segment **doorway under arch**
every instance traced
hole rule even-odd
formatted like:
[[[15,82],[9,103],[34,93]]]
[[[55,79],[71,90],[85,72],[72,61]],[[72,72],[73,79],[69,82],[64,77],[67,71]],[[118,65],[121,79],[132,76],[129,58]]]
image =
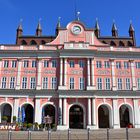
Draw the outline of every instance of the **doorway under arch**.
[[[45,105],[42,109],[42,123],[44,118],[44,117],[48,116],[52,118],[52,124],[53,124],[57,123],[55,121],[55,107],[53,105],[49,104]]]
[[[69,113],[69,128],[83,129],[84,127],[84,112],[82,107],[78,105],[74,105],[70,108]]]
[[[108,107],[105,105],[101,105],[98,109],[98,122],[99,128],[110,128],[110,115],[109,117],[110,113]]]
[[[130,109],[127,105],[122,105],[119,110],[120,118],[120,127],[123,128],[127,127],[128,125],[128,124],[132,123],[131,114],[132,113]]]
[[[10,104],[6,103],[4,104],[2,104],[1,107],[1,117],[6,116],[7,116],[8,120],[6,121],[10,123],[12,118],[12,108]]]
[[[31,123],[33,123],[33,120],[34,116],[33,118],[34,114],[34,110],[32,105],[30,104],[26,104],[22,106],[21,110],[22,118],[22,122]]]

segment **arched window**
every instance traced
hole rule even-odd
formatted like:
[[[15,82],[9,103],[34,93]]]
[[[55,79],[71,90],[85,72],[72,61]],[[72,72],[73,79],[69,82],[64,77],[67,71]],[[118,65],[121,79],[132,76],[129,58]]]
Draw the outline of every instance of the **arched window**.
[[[133,46],[132,42],[128,41],[127,45],[128,43],[128,46]]]
[[[27,45],[27,42],[24,40],[22,40],[21,43],[21,45]]]
[[[121,40],[119,43],[119,46],[125,46],[123,42]]]
[[[102,41],[102,43],[107,44],[105,41]]]
[[[31,40],[30,45],[37,45],[37,44],[35,40]]]
[[[116,43],[113,41],[111,41],[110,44],[112,46],[116,46]]]
[[[41,39],[41,43],[42,45],[46,44],[46,41],[42,40]]]

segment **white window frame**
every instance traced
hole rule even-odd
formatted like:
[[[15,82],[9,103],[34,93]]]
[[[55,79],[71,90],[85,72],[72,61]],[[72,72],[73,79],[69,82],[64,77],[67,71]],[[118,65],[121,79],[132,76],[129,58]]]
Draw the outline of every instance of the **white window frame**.
[[[85,88],[85,81],[84,77],[80,77],[79,80],[79,88],[80,90],[84,90]]]
[[[12,68],[16,68],[17,64],[17,61],[16,60],[12,60]]]
[[[7,77],[2,77],[1,88],[4,89],[7,87]]]
[[[72,90],[74,89],[74,77],[70,77],[69,81],[70,85],[69,83],[69,89]]]
[[[14,89],[15,87],[15,77],[11,77],[10,80],[9,84],[10,83],[9,87],[11,88],[9,89]]]
[[[28,85],[27,82],[28,84],[28,80],[27,77],[23,77],[22,80],[22,89],[27,89],[27,85]]]
[[[57,66],[57,61],[56,60],[52,60],[52,68],[56,68]]]
[[[120,61],[116,61],[116,67],[117,69],[121,69],[121,62]]]
[[[52,89],[56,89],[57,87],[57,77],[52,77],[51,80],[51,87]]]
[[[122,78],[118,78],[117,81],[117,86],[118,90],[122,90],[123,88],[123,83]]]
[[[37,64],[36,60],[32,60],[32,68],[36,68]]]
[[[96,68],[102,68],[102,61],[96,61]]]
[[[24,60],[23,62],[23,66],[24,68],[28,68],[29,66],[29,60]]]
[[[105,88],[106,90],[110,90],[111,88],[111,84],[110,80],[111,82],[110,78],[105,78]]]
[[[70,68],[74,68],[75,66],[75,64],[74,60],[70,60],[69,63]]]
[[[4,68],[8,68],[9,64],[9,61],[8,60],[4,60],[4,65],[3,66]]]
[[[125,88],[126,90],[130,90],[131,89],[130,85],[131,87],[130,82],[130,78],[126,78],[125,81]]]
[[[135,62],[136,69],[140,69],[140,62]]]
[[[35,89],[36,87],[36,78],[35,77],[31,77],[30,80],[30,89]]]
[[[103,89],[102,85],[103,87],[102,82],[102,78],[97,78],[97,88],[98,90],[102,90]]]
[[[79,60],[78,63],[79,61],[79,66],[80,68],[84,68],[85,66],[85,64],[83,60]]]
[[[106,68],[110,68],[110,62],[108,61],[104,61],[104,67]]]
[[[129,69],[129,62],[124,61],[124,69]]]
[[[48,89],[48,77],[43,77],[43,89]]]
[[[140,90],[140,78],[138,78],[137,81],[137,89]]]
[[[49,67],[49,61],[48,60],[44,60],[44,67]]]

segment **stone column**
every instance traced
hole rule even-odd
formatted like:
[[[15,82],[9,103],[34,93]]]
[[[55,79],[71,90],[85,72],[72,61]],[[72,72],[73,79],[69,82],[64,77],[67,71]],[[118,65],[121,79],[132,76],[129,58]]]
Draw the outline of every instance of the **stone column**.
[[[67,100],[68,99],[64,98],[63,107],[63,125],[67,126],[66,125],[66,119],[67,115],[66,111],[67,105],[66,107]]]
[[[131,69],[132,83],[132,88],[134,91],[137,90],[136,83],[135,73],[134,60],[129,60]]]
[[[37,79],[36,77],[37,84],[36,88],[37,90],[41,90],[42,86],[41,88],[41,79],[42,65],[42,59],[38,58],[37,61]]]
[[[90,76],[90,58],[88,58],[87,61],[87,85],[89,88],[90,84],[90,79],[91,81]]]
[[[41,115],[42,109],[41,107],[40,109],[40,99],[36,98],[35,100],[34,113],[35,113],[34,116],[34,121],[38,123],[39,124],[41,124],[42,118],[42,113]]]
[[[59,98],[59,125],[62,125],[62,98]]]
[[[64,86],[67,86],[67,58],[65,58],[64,61]]]
[[[1,114],[2,116],[1,112],[2,114],[2,109],[1,111],[2,108],[0,104],[0,124],[1,122]]]
[[[119,120],[119,114],[118,103],[118,99],[113,99],[113,128],[115,129],[120,128],[120,120],[119,122],[120,118]]]
[[[112,79],[112,90],[117,90],[116,84],[115,73],[115,64],[114,59],[110,59],[111,63],[111,67]]]
[[[22,60],[20,59],[18,59],[18,69],[17,74],[16,85],[15,89],[18,90],[20,89],[21,81],[21,74]]]
[[[2,59],[0,57],[0,76],[2,72]]]
[[[94,57],[91,61],[91,71],[92,83],[93,90],[95,90],[96,86],[95,85],[95,75],[94,66],[95,68]]]
[[[64,85],[63,84],[63,58],[60,58],[60,86]]]
[[[91,100],[92,99],[88,98],[88,125],[91,126]]]
[[[15,98],[14,100],[13,109],[13,116],[16,116],[18,122],[18,114],[19,102],[19,98]]]
[[[138,103],[138,99],[133,99],[134,105],[134,124],[135,128],[140,128],[140,116],[139,118],[140,114],[140,111]],[[133,114],[132,113],[132,115],[133,115]]]
[[[96,118],[96,107],[95,98],[93,98],[92,101],[92,124],[94,129],[98,128],[97,127]]]

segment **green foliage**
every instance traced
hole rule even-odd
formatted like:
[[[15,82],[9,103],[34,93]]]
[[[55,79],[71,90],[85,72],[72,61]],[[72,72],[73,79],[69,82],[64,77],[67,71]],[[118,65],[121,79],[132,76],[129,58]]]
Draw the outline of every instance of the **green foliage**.
[[[8,117],[6,116],[2,116],[2,120],[5,121],[9,120],[8,119]]]
[[[28,123],[27,126],[27,128],[32,128],[33,124],[32,123]]]
[[[16,120],[16,116],[13,116],[13,122],[17,121]]]

